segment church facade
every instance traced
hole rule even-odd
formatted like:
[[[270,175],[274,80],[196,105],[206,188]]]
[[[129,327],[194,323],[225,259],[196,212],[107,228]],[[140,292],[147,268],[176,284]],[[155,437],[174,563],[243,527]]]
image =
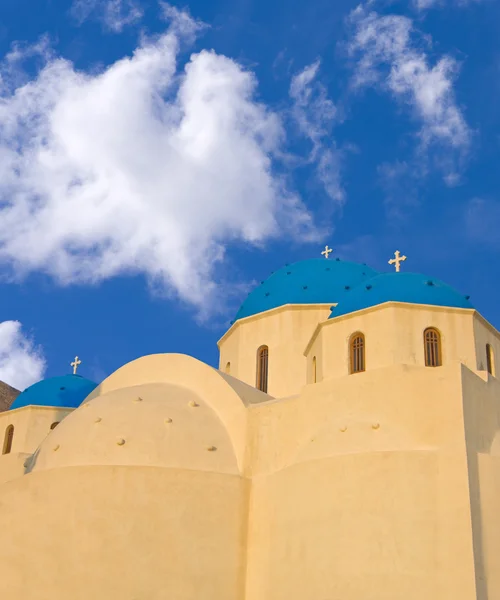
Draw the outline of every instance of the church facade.
[[[494,600],[500,597],[500,429],[499,332],[475,310],[469,299],[437,279],[400,271],[401,256],[395,255],[396,272],[379,273],[365,265],[330,258],[288,264],[251,292],[219,343],[219,370],[181,354],[147,355],[123,366],[98,385],[75,374],[40,381],[17,396],[9,409],[0,413],[0,597],[21,600],[110,600],[423,600]]]

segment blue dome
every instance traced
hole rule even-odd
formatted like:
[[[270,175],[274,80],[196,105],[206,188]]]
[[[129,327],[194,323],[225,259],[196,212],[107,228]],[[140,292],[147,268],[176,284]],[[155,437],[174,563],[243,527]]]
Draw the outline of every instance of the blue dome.
[[[83,401],[97,386],[97,384],[78,375],[71,374],[47,379],[38,382],[29,387],[18,396],[11,406],[11,410],[30,405],[71,408],[77,408]]]
[[[466,296],[461,294],[448,285],[438,280],[417,273],[401,273],[393,272],[378,275],[366,281],[349,291],[345,292],[339,300],[338,305],[333,308],[329,318],[333,318],[391,301],[428,305],[472,309],[473,307]]]
[[[235,320],[240,319],[288,304],[335,304],[345,290],[345,286],[354,286],[378,273],[366,265],[334,259],[316,258],[290,264],[277,271],[249,294],[236,315]]]

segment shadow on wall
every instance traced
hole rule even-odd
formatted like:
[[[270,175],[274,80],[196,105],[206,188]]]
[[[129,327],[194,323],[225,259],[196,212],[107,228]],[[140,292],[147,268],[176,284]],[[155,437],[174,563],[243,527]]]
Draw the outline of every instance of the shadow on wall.
[[[492,456],[500,457],[500,431],[497,431],[494,437],[490,447],[489,454]]]
[[[25,460],[24,465],[24,474],[28,474],[33,468],[36,464],[37,458],[39,454],[40,450],[40,446],[39,446],[32,455]]]

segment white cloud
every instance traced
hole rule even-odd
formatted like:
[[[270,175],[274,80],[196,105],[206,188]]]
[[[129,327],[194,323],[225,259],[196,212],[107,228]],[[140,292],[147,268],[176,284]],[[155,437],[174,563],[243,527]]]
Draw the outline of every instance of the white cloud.
[[[144,41],[131,57],[123,58],[96,75],[75,71],[71,62],[51,57],[34,80],[9,90],[10,75],[5,73],[0,98],[0,264],[10,266],[15,277],[36,270],[48,273],[62,284],[96,282],[123,273],[139,273],[207,313],[221,306],[223,299],[213,273],[229,242],[260,244],[274,236],[289,235],[311,240],[317,235],[308,212],[297,196],[287,190],[275,158],[282,150],[285,135],[279,117],[255,99],[256,78],[229,58],[205,51],[192,55],[183,69],[177,69],[176,58],[182,32],[192,33],[198,26],[193,22],[190,32],[186,20],[153,41]]]
[[[450,5],[459,7],[463,7],[469,4],[474,3],[480,2],[482,0],[451,0],[450,2],[446,2],[446,0],[413,0],[412,4],[417,10],[422,11],[432,8],[445,6]]]
[[[22,331],[22,325],[17,321],[6,321],[0,323],[0,380],[22,391],[30,385],[42,379],[46,366],[41,350],[34,345],[33,341],[28,338]]]
[[[308,162],[315,164],[318,177],[329,197],[340,204],[345,200],[345,194],[342,186],[340,173],[341,161],[341,154],[331,137],[333,125],[338,118],[338,109],[329,98],[325,87],[317,79],[320,64],[319,60],[305,68],[292,78],[289,92],[293,102],[292,114],[302,134],[312,142],[312,149]]]
[[[412,39],[413,27],[412,21],[408,17],[393,15],[381,16],[374,12],[368,12],[360,5],[351,15],[352,22],[354,26],[354,35],[349,47],[351,56],[357,58],[353,83],[358,88],[370,85],[380,85],[397,99],[410,107],[414,116],[421,124],[420,133],[421,149],[428,149],[433,145],[453,150],[455,155],[440,159],[440,165],[446,172],[446,179],[450,184],[456,182],[455,163],[460,161],[468,149],[471,139],[471,132],[456,102],[453,85],[458,69],[457,61],[448,56],[441,57],[432,67],[428,57]]]
[[[425,10],[431,7],[442,4],[442,0],[413,0],[413,4],[417,10]]]
[[[159,1],[159,3],[161,14],[161,18],[169,23],[171,31],[188,42],[193,42],[195,38],[196,34],[210,27],[205,23],[192,17],[188,11],[188,9],[180,10],[166,2]]]
[[[121,32],[126,26],[136,23],[141,20],[144,12],[139,0],[74,0],[71,11],[76,20],[81,23],[90,17],[94,17],[101,21],[108,30],[117,33]]]

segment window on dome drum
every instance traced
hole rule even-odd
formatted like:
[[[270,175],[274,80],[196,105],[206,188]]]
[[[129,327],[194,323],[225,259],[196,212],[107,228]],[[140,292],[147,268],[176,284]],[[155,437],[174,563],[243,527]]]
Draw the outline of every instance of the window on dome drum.
[[[442,362],[441,341],[441,336],[438,330],[434,328],[427,328],[424,332],[424,342],[425,362],[425,366],[432,367],[436,367],[441,366]]]
[[[225,368],[225,372],[226,374],[230,374],[231,366],[230,362],[227,362]]]
[[[312,360],[312,383],[316,383],[317,381],[317,363],[316,356],[314,356]]]
[[[262,346],[258,349],[257,356],[257,382],[256,387],[261,391],[267,393],[268,385],[268,366],[269,350],[267,346]]]
[[[487,370],[490,375],[495,376],[495,363],[494,352],[492,347],[490,344],[486,344],[486,352]]]
[[[58,422],[53,422],[50,427],[51,430],[55,429],[55,427],[60,423]]]
[[[14,431],[14,427],[13,425],[9,425],[6,429],[5,433],[3,449],[3,455],[8,454],[11,452],[13,440]]]
[[[365,338],[363,334],[359,332],[352,335],[349,343],[350,353],[350,373],[352,374],[361,372],[365,371]]]

